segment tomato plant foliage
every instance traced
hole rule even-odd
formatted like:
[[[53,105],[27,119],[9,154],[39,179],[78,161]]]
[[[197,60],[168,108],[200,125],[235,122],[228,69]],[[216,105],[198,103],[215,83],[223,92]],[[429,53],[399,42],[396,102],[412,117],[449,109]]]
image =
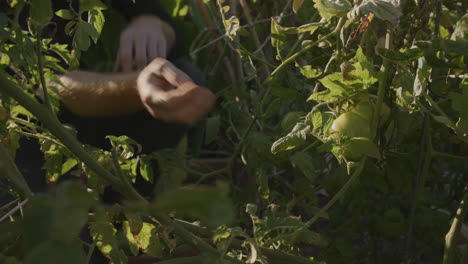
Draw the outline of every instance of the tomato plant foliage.
[[[108,41],[106,31],[107,1],[80,0],[80,9],[55,10],[50,0],[7,1],[8,7],[0,18],[0,263],[93,263],[97,251],[110,263],[129,263],[150,258],[156,263],[317,263],[468,263],[468,248],[464,216],[467,208],[468,161],[468,7],[465,1],[439,0],[384,0],[204,1],[161,1],[173,18],[173,23],[186,37],[184,51],[206,74],[209,87],[219,95],[218,105],[206,120],[195,125],[175,148],[143,154],[141,143],[125,135],[107,135],[111,148],[106,150],[82,144],[77,140],[75,127],[57,122],[56,113],[61,110],[59,96],[50,83],[57,82],[60,74],[80,68],[80,58],[99,41]],[[41,165],[50,186],[47,193],[34,193],[13,160],[22,140],[38,140],[46,161]],[[72,41],[70,46],[55,43],[43,34],[54,15],[67,20],[66,33]],[[123,198],[118,204],[103,203],[100,198],[110,187]],[[146,197],[133,188],[140,180],[154,187],[155,198]],[[29,8],[28,29],[20,27],[19,13]]]

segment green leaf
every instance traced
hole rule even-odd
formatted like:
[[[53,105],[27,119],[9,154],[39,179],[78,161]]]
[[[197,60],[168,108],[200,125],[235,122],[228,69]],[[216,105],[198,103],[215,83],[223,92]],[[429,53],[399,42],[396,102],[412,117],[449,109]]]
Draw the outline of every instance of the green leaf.
[[[144,253],[148,254],[150,256],[155,257],[159,257],[164,254],[163,253],[163,244],[156,231],[156,227],[154,225],[147,223],[143,223],[143,225],[138,235],[135,237],[137,242]]]
[[[142,149],[141,145],[136,142],[136,141],[132,139],[127,136],[118,136],[120,137],[112,136],[106,136],[106,138],[110,140],[112,147],[117,148],[120,152],[120,154],[124,159],[128,159],[134,157],[134,155],[140,153]]]
[[[269,118],[271,117],[278,112],[278,110],[281,105],[281,100],[278,98],[277,98],[270,103],[268,107],[264,113],[264,118]]]
[[[432,69],[431,68],[427,63],[425,58],[421,57],[418,61],[418,67],[416,76],[414,81],[413,90],[413,96],[415,97],[419,97],[423,93],[426,91],[430,74]]]
[[[216,227],[224,224],[228,224],[232,222],[234,215],[232,204],[228,196],[228,191],[227,186],[221,185],[217,187],[188,187],[171,190],[159,195],[155,202],[152,205],[152,209],[158,212],[170,212],[174,211],[181,215],[192,217],[200,220],[204,223],[211,227]]]
[[[278,20],[279,19],[275,17],[273,18],[272,19],[272,33],[279,34],[295,34],[306,33],[312,34],[320,27],[326,24],[325,22],[310,23],[302,25],[298,27],[284,27],[279,24]]]
[[[133,234],[131,231],[130,225],[128,221],[124,221],[122,224],[122,229],[127,240],[129,245],[130,250],[133,255],[133,256],[137,256],[139,253],[139,247],[138,243]]]
[[[219,115],[217,115],[207,119],[205,127],[205,144],[207,144],[207,145],[213,142],[218,136],[221,126],[221,120]]]
[[[307,65],[300,67],[300,71],[303,76],[310,79],[319,77],[322,73],[322,71],[321,70],[312,68],[312,66],[310,65]]]
[[[142,157],[139,162],[139,167],[142,178],[148,182],[152,183],[154,180],[154,173],[153,168],[151,162],[152,161],[150,158],[146,157]]]
[[[290,150],[302,145],[305,143],[312,131],[311,125],[307,122],[300,122],[295,126],[289,134],[273,143],[270,151],[274,154],[284,151]]]
[[[371,157],[378,159],[380,159],[381,158],[379,149],[378,148],[369,138],[361,137],[353,137],[346,141],[342,147],[342,148],[345,152],[365,155]]]
[[[461,39],[465,39],[468,34],[468,13],[467,13],[456,23],[455,28],[452,34],[450,39],[454,41]]]
[[[75,158],[68,158],[62,166],[61,171],[61,175],[63,175],[67,173],[77,165],[80,161]]]
[[[292,6],[293,11],[296,15],[298,13],[302,6],[304,2],[304,0],[294,0]]]
[[[350,20],[354,21],[360,18],[360,17],[369,13],[373,13],[375,17],[376,17],[382,20],[391,22],[391,23],[395,24],[400,16],[402,16],[402,12],[396,6],[389,2],[384,0],[364,0],[361,4],[354,7],[347,15]]]
[[[269,199],[270,197],[269,176],[268,178],[269,174],[268,171],[264,168],[256,168],[255,171],[255,176],[258,188],[258,191],[263,199]]]
[[[403,51],[391,51],[393,50],[379,48],[378,51],[380,56],[392,61],[411,61],[416,60],[423,56],[425,51],[419,48],[413,48]]]
[[[303,243],[308,244],[306,245],[311,245],[319,247],[325,248],[327,247],[329,243],[327,239],[326,239],[320,234],[316,232],[312,231],[308,229],[304,229],[300,234],[299,236],[299,240]]]
[[[66,20],[70,20],[74,19],[75,15],[71,10],[66,9],[62,9],[55,12],[55,14],[61,18],[65,19]]]
[[[40,27],[47,25],[52,18],[53,17],[53,13],[52,4],[51,0],[31,0],[30,17],[33,24]]]
[[[336,16],[342,17],[345,16],[348,11],[351,10],[352,6],[349,1],[345,0],[313,0],[315,4],[314,6],[319,12],[320,16],[328,20],[333,17]]]
[[[98,211],[96,215],[96,221],[89,223],[90,234],[95,242],[97,247],[101,252],[105,256],[109,258],[115,264],[123,264],[127,263],[127,258],[124,252],[119,249],[116,235],[117,231],[114,227],[112,223],[110,222],[102,211]]]
[[[95,35],[90,35],[94,42],[94,43],[98,43],[97,42],[104,26],[105,20],[105,18],[103,12],[100,10],[94,9],[88,12],[88,23],[92,24],[95,29],[95,31],[98,33]]]
[[[102,10],[107,9],[107,6],[103,4],[100,0],[80,0],[79,5],[79,10],[80,14],[81,14],[88,11],[95,10]]]
[[[315,171],[315,167],[313,163],[310,156],[303,152],[296,152],[290,159],[299,169],[304,175],[311,183],[315,183],[315,179],[317,178],[317,175]]]
[[[96,30],[92,25],[88,23],[83,21],[79,21],[76,25],[75,34],[74,33],[73,44],[74,48],[78,49],[79,50],[85,51],[89,48],[91,43],[89,37],[94,38],[99,36],[98,32]]]

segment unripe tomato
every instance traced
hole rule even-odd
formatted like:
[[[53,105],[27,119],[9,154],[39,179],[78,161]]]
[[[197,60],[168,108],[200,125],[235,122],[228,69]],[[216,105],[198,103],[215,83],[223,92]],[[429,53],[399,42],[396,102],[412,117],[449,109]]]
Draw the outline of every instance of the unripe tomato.
[[[350,111],[369,121],[371,121],[374,112],[374,108],[370,101],[361,101],[353,107]]]
[[[292,129],[305,114],[304,112],[288,112],[283,118],[281,122],[281,128],[284,130],[288,130],[288,131]]]
[[[338,118],[334,120],[330,129],[332,138],[338,139],[344,136],[351,138],[352,137],[364,137],[369,138],[371,137],[370,122],[357,113],[351,112],[342,113]]]
[[[365,119],[371,121],[373,116],[375,112],[376,105],[367,100],[362,100],[364,101],[361,101],[353,107],[350,111],[355,113],[359,115]],[[388,119],[390,114],[390,108],[384,103],[383,102],[381,106],[380,117],[380,124],[384,124]]]

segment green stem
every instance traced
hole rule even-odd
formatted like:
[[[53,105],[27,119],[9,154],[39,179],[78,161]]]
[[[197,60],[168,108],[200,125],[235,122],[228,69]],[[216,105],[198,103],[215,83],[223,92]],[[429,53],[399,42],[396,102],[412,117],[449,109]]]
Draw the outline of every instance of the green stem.
[[[189,231],[179,222],[172,220],[169,216],[155,212],[151,214],[156,217],[159,222],[166,225],[171,226],[178,235],[185,241],[189,243],[195,247],[202,252],[204,252],[214,256],[220,256],[219,252],[214,248],[202,239]],[[244,262],[238,260],[230,257],[225,257],[225,259],[235,263],[243,264]]]
[[[435,157],[441,157],[446,158],[453,159],[468,160],[468,157],[461,156],[445,153],[432,150],[432,156]]]
[[[47,107],[51,113],[54,113],[53,109],[48,92],[44,74],[44,69],[42,51],[42,41],[41,32],[39,32],[37,37],[36,44],[37,53],[38,65],[38,69],[40,82],[42,89],[45,103]]]
[[[455,258],[457,254],[457,243],[461,232],[460,231],[464,222],[465,216],[468,209],[468,186],[466,186],[463,198],[456,213],[456,215],[453,221],[450,229],[446,235],[445,240],[445,248],[443,260],[442,264],[455,264]]]
[[[240,141],[236,146],[234,150],[231,158],[226,168],[227,172],[229,175],[232,180],[232,168],[235,162],[237,157],[240,153],[245,142],[247,138],[255,124],[258,118],[254,117],[249,125],[247,129],[240,140]]]
[[[372,120],[371,126],[372,130],[372,134],[375,138],[377,136],[378,128],[379,128],[380,116],[386,89],[387,88],[387,84],[389,72],[388,70],[390,66],[390,61],[383,57],[383,63],[381,67],[380,71],[378,75],[379,84],[378,89],[377,100],[374,114]],[[388,29],[386,35],[385,49],[391,49],[392,34],[390,30]]]
[[[9,154],[6,148],[0,142],[0,172],[5,175],[12,184],[20,191],[22,196],[27,198],[34,195],[27,184],[23,176],[15,165],[14,161]]]
[[[270,82],[273,78],[275,76],[279,73],[284,70],[287,65],[293,62],[300,56],[314,47],[320,43],[334,36],[339,33],[342,27],[343,27],[346,20],[344,18],[340,18],[336,27],[332,32],[315,41],[308,45],[298,52],[297,52],[282,62],[270,75],[266,80],[266,83]]]
[[[308,259],[304,257],[298,256],[283,252],[279,250],[272,249],[260,246],[259,248],[262,254],[267,257],[270,264],[288,264],[292,263],[297,264],[317,264],[321,263],[321,262]],[[201,236],[208,237],[212,236],[211,232],[207,228],[201,227],[185,221],[176,219],[175,221],[184,226],[184,227],[192,232]],[[244,240],[238,239],[233,239],[232,244],[233,248],[242,249],[243,247]]]
[[[418,165],[418,170],[415,176],[413,184],[413,196],[411,202],[411,206],[410,213],[408,221],[408,230],[406,239],[405,254],[405,259],[409,261],[409,255],[411,251],[411,246],[413,231],[413,227],[415,219],[415,215],[416,209],[418,205],[421,194],[422,194],[429,171],[432,159],[432,146],[430,130],[430,124],[428,115],[426,113],[424,120],[424,124],[420,146],[420,151]]]
[[[209,178],[213,176],[214,176],[218,175],[227,171],[227,168],[223,168],[212,172],[206,173],[203,174],[193,170],[188,170],[190,174],[191,173],[198,174],[200,177],[197,181],[196,183],[197,185]]]
[[[92,158],[75,138],[64,128],[55,116],[46,108],[32,99],[12,82],[0,73],[0,92],[5,95],[11,97],[36,116],[39,121],[55,136],[76,156],[87,166],[101,177],[108,181],[112,187],[121,192],[128,200],[135,202],[141,202],[144,206],[149,204],[131,185],[127,185],[104,168]],[[193,245],[201,251],[207,252],[215,255],[219,255],[217,250],[179,225],[180,224],[174,222],[166,215],[154,212],[151,213],[162,223],[173,227],[180,236],[187,242]],[[230,259],[232,262],[241,263],[234,260]],[[2,158],[1,160],[6,160]]]
[[[364,157],[358,164],[356,169],[349,179],[345,184],[326,205],[322,208],[315,214],[313,218],[306,222],[304,226],[303,226],[297,230],[292,234],[293,237],[297,237],[305,228],[309,228],[316,221],[325,214],[326,211],[332,206],[341,198],[342,198],[349,188],[351,187],[361,174],[364,168],[366,161],[366,157]]]
[[[62,125],[58,120],[55,115],[42,105],[35,101],[18,87],[11,81],[2,74],[0,76],[0,92],[5,95],[11,97],[33,114],[42,122],[44,126],[66,146],[67,146],[72,153],[85,163],[85,165],[109,182],[113,187],[120,191],[130,199],[128,190],[125,190],[117,177],[113,175],[93,159],[82,146]]]

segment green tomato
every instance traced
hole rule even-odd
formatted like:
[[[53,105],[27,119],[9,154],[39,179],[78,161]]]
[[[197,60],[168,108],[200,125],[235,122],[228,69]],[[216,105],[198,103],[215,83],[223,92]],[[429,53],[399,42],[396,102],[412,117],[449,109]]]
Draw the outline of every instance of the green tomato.
[[[333,122],[330,129],[332,138],[338,139],[344,136],[351,138],[352,137],[362,137],[371,138],[370,121],[362,117],[362,116],[351,111],[352,112],[347,112],[342,114],[336,119]]]
[[[361,101],[353,107],[350,111],[371,122],[374,111],[374,108],[372,104],[368,101]]]
[[[372,104],[371,102],[367,100],[363,100],[354,106],[350,111],[355,113],[359,115],[363,118],[367,120],[371,121],[374,113],[375,111],[376,105]],[[390,108],[384,103],[382,103],[380,115],[380,123],[381,125],[385,123],[388,119],[390,114]]]

